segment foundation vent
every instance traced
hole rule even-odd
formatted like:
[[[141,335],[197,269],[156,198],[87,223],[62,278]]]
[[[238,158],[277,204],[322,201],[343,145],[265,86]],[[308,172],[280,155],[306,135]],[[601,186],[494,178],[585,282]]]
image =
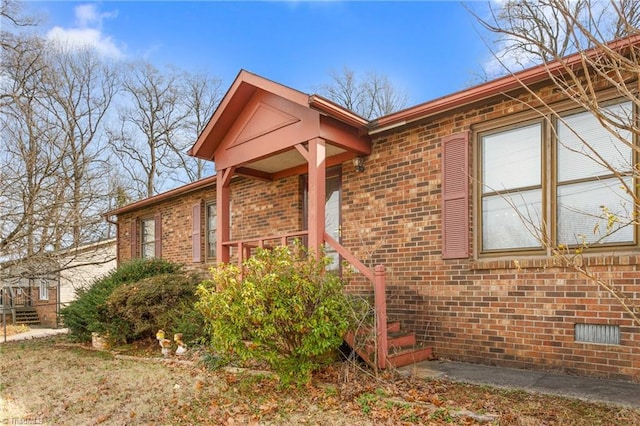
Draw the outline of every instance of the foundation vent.
[[[615,345],[620,345],[620,330],[619,326],[615,325],[587,324],[575,324],[575,342],[593,343]]]

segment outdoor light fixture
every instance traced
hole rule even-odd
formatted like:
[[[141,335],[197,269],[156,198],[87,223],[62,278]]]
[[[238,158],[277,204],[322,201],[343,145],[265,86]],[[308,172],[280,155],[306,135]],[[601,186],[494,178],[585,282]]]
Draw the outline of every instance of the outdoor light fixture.
[[[364,172],[365,168],[364,167],[364,158],[359,156],[357,158],[356,156],[353,160],[354,167],[356,172],[360,173]]]

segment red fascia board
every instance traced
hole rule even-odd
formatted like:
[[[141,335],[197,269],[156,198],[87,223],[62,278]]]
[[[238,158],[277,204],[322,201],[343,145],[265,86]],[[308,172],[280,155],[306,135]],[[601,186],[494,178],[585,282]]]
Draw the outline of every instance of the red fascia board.
[[[547,80],[550,75],[561,75],[566,68],[576,66],[582,63],[584,55],[591,56],[598,54],[603,48],[614,50],[622,50],[640,43],[640,35],[636,35],[616,40],[603,46],[594,48],[584,52],[575,53],[560,60],[547,63],[499,78],[486,83],[445,96],[374,120],[370,124],[370,134],[376,134],[397,126],[421,119],[459,107],[506,93],[510,91]]]
[[[304,106],[308,105],[308,95],[299,91],[254,74],[245,70],[241,70],[219,104],[211,118],[193,146],[188,152],[188,155],[203,159],[210,160],[216,148],[232,125],[246,103],[257,90],[267,91]],[[213,143],[208,148],[214,150],[211,152],[200,152],[207,139],[212,139]]]
[[[309,96],[309,105],[315,109],[344,123],[359,128],[366,130],[366,128],[368,121],[360,116],[345,108],[340,106],[332,101],[316,94]]]
[[[157,195],[143,199],[125,206],[103,213],[106,218],[116,215],[119,215],[133,211],[165,201],[209,186],[215,186],[216,182],[216,173],[214,175],[179,187]]]

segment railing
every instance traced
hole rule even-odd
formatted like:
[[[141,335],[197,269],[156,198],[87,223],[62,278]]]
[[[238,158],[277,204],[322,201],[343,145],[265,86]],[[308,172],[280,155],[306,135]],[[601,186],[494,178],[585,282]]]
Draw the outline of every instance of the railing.
[[[0,312],[4,315],[11,314],[12,318],[12,323],[16,324],[16,308],[23,308],[32,306],[31,288],[23,287],[6,286],[4,287],[0,287],[0,301],[1,305]]]
[[[3,308],[9,308],[13,309],[17,307],[28,307],[32,306],[31,288],[26,287],[7,286],[0,288],[0,299]]]
[[[346,260],[368,279],[374,283],[375,310],[376,314],[377,360],[377,367],[381,369],[386,369],[386,357],[388,353],[387,309],[386,308],[386,274],[384,265],[376,265],[373,272],[361,262],[335,239],[325,232],[324,235],[324,240]]]
[[[299,231],[280,235],[241,240],[231,241],[222,243],[223,246],[227,246],[236,250],[237,261],[240,269],[242,269],[242,265],[244,261],[251,256],[251,251],[256,248],[269,248],[269,242],[276,242],[274,245],[287,246],[291,240],[298,238],[305,237],[308,235],[308,231]]]
[[[377,347],[377,366],[381,369],[386,368],[386,357],[388,353],[387,315],[386,304],[386,274],[384,265],[377,265],[373,271],[361,262],[335,239],[325,232],[324,241],[341,255],[343,259],[353,266],[369,280],[374,283]],[[251,251],[256,248],[268,248],[271,241],[273,245],[287,246],[291,240],[308,236],[308,231],[299,231],[280,235],[224,242],[221,244],[236,251],[238,267],[242,270],[242,263],[251,256]]]

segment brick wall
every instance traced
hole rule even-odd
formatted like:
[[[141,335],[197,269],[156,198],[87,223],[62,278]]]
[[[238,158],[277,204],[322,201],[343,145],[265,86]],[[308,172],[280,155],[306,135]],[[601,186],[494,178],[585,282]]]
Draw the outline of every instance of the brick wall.
[[[437,355],[457,360],[524,368],[555,370],[592,376],[640,380],[640,333],[617,302],[599,287],[572,270],[554,265],[552,259],[541,257],[519,258],[518,268],[509,256],[502,259],[443,260],[441,256],[441,140],[444,136],[473,129],[474,124],[519,113],[527,109],[521,101],[498,100],[399,128],[374,137],[372,153],[366,160],[364,173],[356,173],[350,163],[343,164],[343,244],[369,266],[384,264],[387,269],[389,315],[415,331],[434,348]],[[240,239],[302,230],[302,205],[299,177],[291,177],[274,182],[236,178],[231,181],[232,239]],[[134,218],[161,212],[163,222],[163,257],[204,270],[212,261],[194,265],[191,258],[191,207],[196,200],[214,200],[212,186],[118,218],[120,260],[130,258],[129,222]],[[621,290],[636,300],[640,297],[640,255],[634,250],[614,255],[597,254],[587,260],[594,271],[614,280]],[[579,344],[574,341],[574,324],[585,323],[619,325],[621,329],[621,345]],[[356,277],[350,286],[353,291],[368,292],[372,285]],[[537,92],[550,103],[559,99],[559,94],[544,88]],[[534,96],[524,94],[519,100],[536,103]],[[468,210],[473,213],[473,195]],[[469,243],[473,245],[473,226]]]
[[[571,269],[555,266],[552,259],[539,257],[519,258],[519,267],[512,261],[516,258],[444,261],[441,257],[441,140],[444,136],[473,129],[473,125],[524,111],[523,103],[514,101],[498,101],[405,127],[374,138],[372,154],[366,160],[364,173],[355,174],[352,167],[344,166],[343,242],[370,266],[381,263],[387,267],[389,317],[400,320],[433,346],[437,355],[457,360],[514,367],[562,371],[584,375],[640,381],[640,332],[617,301],[606,292]],[[611,252],[593,255],[586,260],[591,270],[606,280],[613,279],[622,291],[637,302],[640,297],[640,256],[635,249],[611,256]],[[619,325],[621,330],[621,345],[576,343],[574,339],[575,323]],[[558,95],[544,88],[539,93],[549,101],[558,100]],[[473,195],[468,210],[473,213]],[[521,99],[534,102],[529,94]],[[469,245],[474,245],[472,228]]]
[[[280,180],[269,184],[240,177],[231,180],[231,205],[232,239],[243,239],[282,234],[302,230],[302,201],[300,180],[297,176]],[[123,262],[131,259],[131,222],[137,219],[153,217],[159,211],[162,222],[162,258],[184,264],[187,269],[204,273],[215,263],[215,259],[210,259],[204,256],[202,262],[194,263],[192,253],[192,206],[198,202],[202,203],[201,217],[202,253],[206,253],[205,244],[206,203],[216,201],[215,185],[163,201],[129,213],[118,216],[118,239],[119,261]],[[137,242],[141,242],[138,234]]]
[[[41,325],[48,327],[57,327],[57,286],[49,286],[48,291],[48,299],[44,300],[40,300],[40,296],[39,287],[34,287],[31,289],[32,299],[32,303],[38,314]]]

